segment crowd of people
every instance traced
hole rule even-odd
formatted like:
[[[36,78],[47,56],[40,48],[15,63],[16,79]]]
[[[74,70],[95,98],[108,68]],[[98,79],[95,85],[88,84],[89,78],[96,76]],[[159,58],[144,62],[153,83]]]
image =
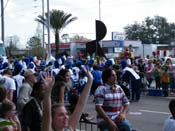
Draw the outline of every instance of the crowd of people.
[[[74,131],[80,119],[81,120],[88,121],[88,113],[83,112],[89,96],[93,96],[94,98],[93,102],[97,113],[97,121],[100,131],[110,130],[115,131],[132,131],[132,124],[128,121],[126,117],[129,107],[130,102],[139,102],[142,89],[148,89],[153,87],[151,85],[154,79],[156,84],[155,90],[163,90],[165,96],[169,95],[169,89],[173,90],[175,86],[175,68],[170,58],[165,61],[154,56],[152,57],[147,56],[146,58],[136,57],[134,59],[129,50],[125,50],[119,59],[96,59],[88,56],[86,59],[75,59],[70,56],[63,55],[59,58],[48,61],[31,56],[26,57],[22,60],[16,59],[11,60],[8,62],[4,62],[0,57],[0,122],[9,121],[9,125],[1,127],[2,131],[50,131],[54,130],[57,131]],[[174,118],[174,104],[170,104],[170,110],[173,115],[169,119]],[[166,120],[165,131],[167,127],[168,120]]]

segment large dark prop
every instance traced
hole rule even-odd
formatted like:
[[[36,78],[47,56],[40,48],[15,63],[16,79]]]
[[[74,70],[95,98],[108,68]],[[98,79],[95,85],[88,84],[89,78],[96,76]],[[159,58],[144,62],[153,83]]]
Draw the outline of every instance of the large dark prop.
[[[96,20],[96,40],[91,41],[86,44],[86,52],[90,54],[91,55],[94,53],[96,53],[96,55],[101,56],[106,58],[106,57],[99,43],[99,41],[101,41],[105,36],[107,32],[107,31],[106,27],[104,23],[98,20]]]

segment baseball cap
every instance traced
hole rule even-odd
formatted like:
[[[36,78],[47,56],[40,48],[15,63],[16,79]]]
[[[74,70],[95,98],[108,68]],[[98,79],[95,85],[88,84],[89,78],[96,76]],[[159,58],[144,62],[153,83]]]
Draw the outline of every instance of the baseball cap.
[[[28,70],[25,70],[24,75],[24,77],[27,77],[31,75],[37,75],[37,74],[34,70],[30,69],[26,69]]]

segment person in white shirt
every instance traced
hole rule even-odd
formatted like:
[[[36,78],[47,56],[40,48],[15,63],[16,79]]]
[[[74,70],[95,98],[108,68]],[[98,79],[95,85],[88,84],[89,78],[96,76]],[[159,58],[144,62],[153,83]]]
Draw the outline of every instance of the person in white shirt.
[[[175,131],[175,99],[172,99],[169,104],[169,109],[171,113],[171,117],[170,115],[164,122],[163,131]]]
[[[13,79],[15,80],[16,90],[13,95],[13,101],[16,105],[17,99],[19,92],[21,86],[24,81],[25,77],[24,79],[24,75],[23,77],[21,74],[23,70],[23,68],[22,64],[18,63],[17,63],[14,68],[14,73],[13,71],[14,74]]]
[[[13,78],[11,78],[12,76],[12,71],[9,69],[5,69],[3,73],[2,79],[3,77],[5,80],[5,84],[4,85],[7,91],[7,98],[12,101],[13,97],[13,93],[16,89],[16,87],[15,82]]]

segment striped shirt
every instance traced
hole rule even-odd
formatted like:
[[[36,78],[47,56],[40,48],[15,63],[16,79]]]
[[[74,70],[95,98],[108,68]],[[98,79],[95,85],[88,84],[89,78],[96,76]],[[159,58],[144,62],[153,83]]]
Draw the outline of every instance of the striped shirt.
[[[123,106],[130,103],[129,102],[129,101],[121,87],[118,85],[117,84],[115,90],[112,90],[110,86],[106,84],[104,85],[102,85],[98,87],[95,93],[95,104],[101,106],[108,116],[113,120],[118,116],[121,111]],[[97,115],[97,120],[99,124],[100,122],[104,121],[102,117],[101,119],[99,115]]]

